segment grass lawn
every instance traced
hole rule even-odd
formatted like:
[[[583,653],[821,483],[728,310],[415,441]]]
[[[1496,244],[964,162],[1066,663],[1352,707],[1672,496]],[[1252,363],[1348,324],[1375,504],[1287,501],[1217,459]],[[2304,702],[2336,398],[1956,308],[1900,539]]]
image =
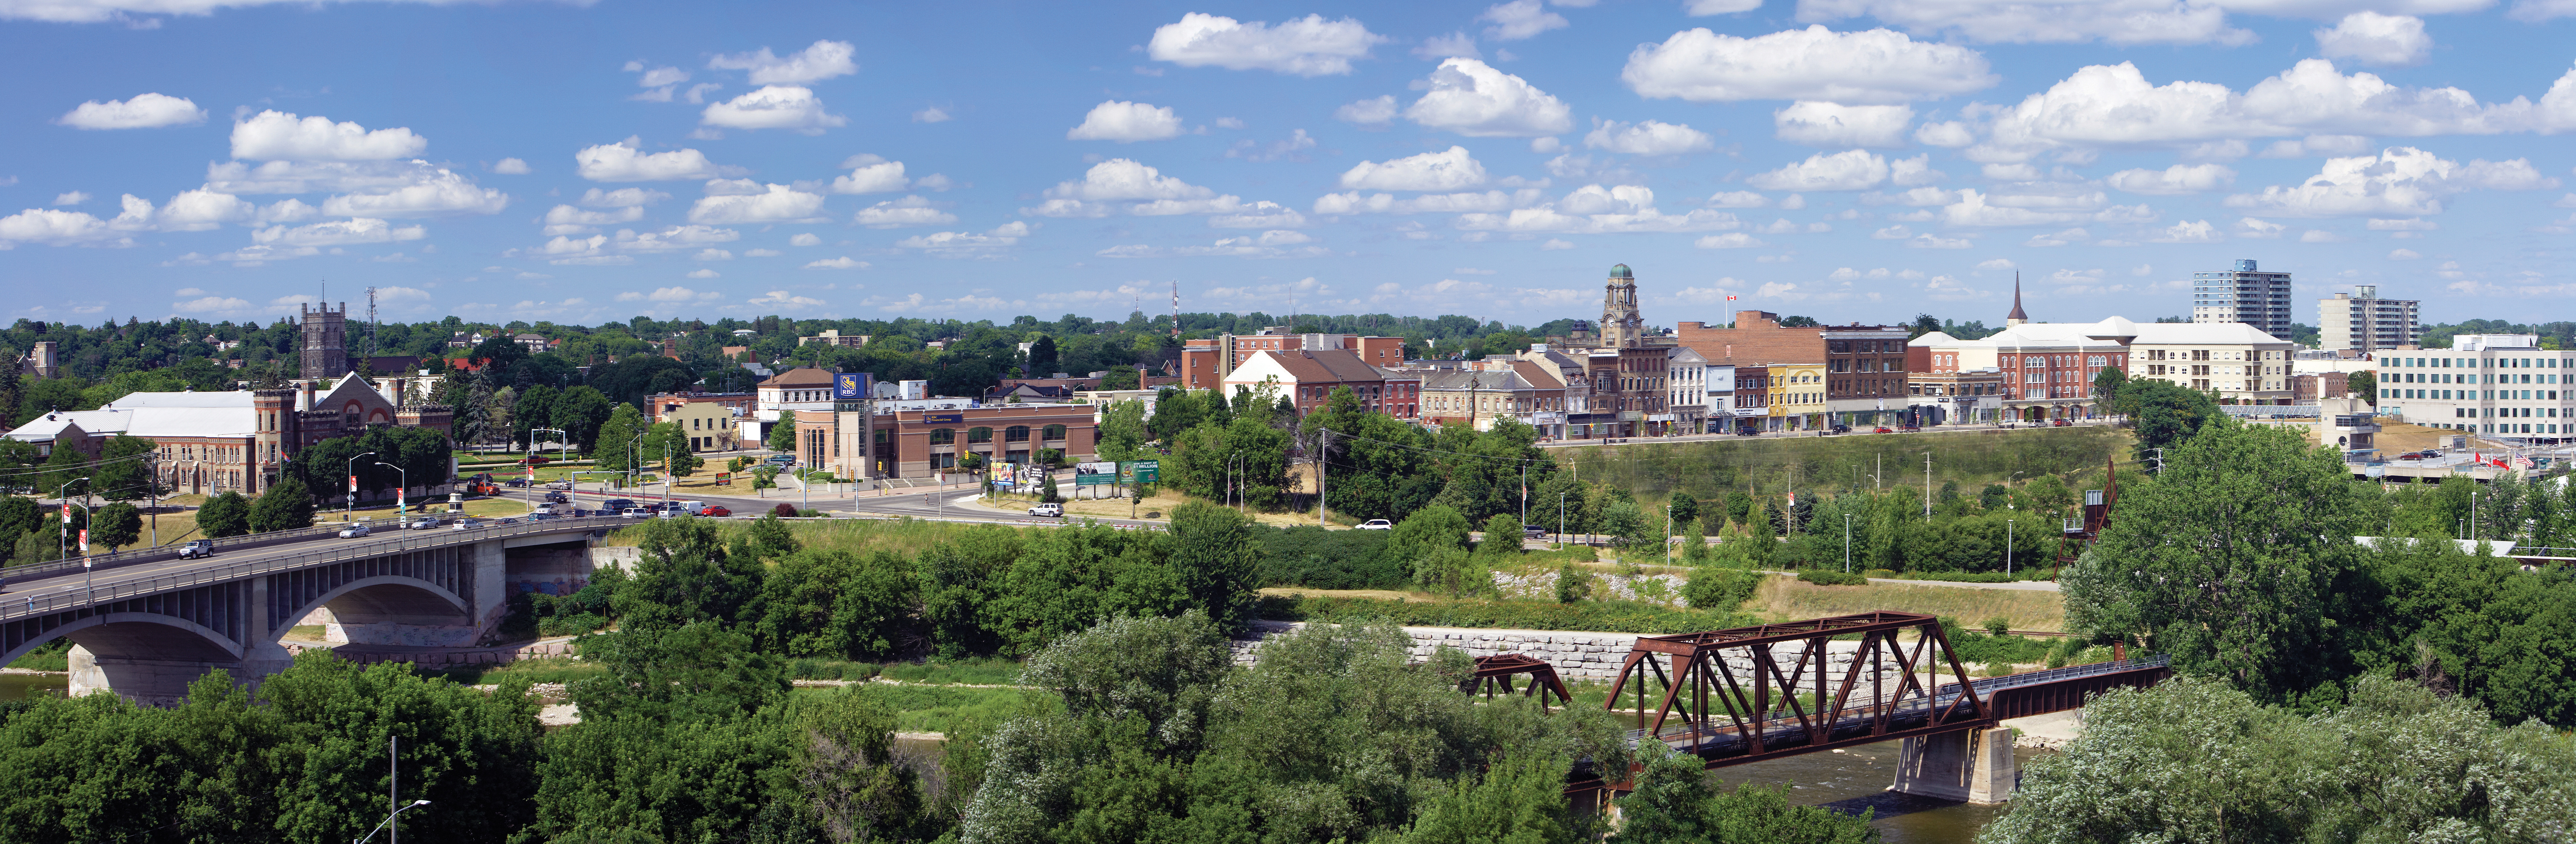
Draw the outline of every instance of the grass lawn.
[[[2004,616],[2015,630],[2063,631],[2065,611],[2061,593],[2048,591],[1988,589],[1872,583],[1861,586],[1821,586],[1786,577],[1767,577],[1743,609],[1788,621],[1872,611],[1906,612],[1950,617],[1972,626],[1994,616]]]

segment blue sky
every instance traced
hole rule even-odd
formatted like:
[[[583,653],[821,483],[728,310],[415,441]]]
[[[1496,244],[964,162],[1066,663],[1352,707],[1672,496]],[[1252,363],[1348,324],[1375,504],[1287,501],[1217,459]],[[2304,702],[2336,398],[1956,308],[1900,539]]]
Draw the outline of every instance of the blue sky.
[[[0,68],[21,82],[0,92],[0,249],[10,317],[272,319],[320,293],[355,302],[373,285],[387,317],[598,322],[639,315],[994,318],[1167,311],[1174,282],[1188,311],[1459,313],[1528,324],[1598,312],[1600,280],[1613,262],[1634,266],[1652,323],[1720,319],[1735,306],[1877,323],[1916,314],[1998,321],[2019,271],[2035,318],[2066,321],[2188,313],[2190,273],[2246,257],[2298,275],[2300,321],[2315,321],[2314,299],[2358,283],[2426,302],[2427,319],[2568,319],[2576,244],[2576,0],[1617,0],[1443,4],[810,4],[267,2],[232,0],[0,0]]]

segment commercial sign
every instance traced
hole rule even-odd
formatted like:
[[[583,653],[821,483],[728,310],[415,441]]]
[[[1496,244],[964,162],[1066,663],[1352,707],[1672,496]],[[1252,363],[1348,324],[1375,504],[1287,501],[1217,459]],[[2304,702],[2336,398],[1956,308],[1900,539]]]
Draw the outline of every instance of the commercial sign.
[[[1118,476],[1121,481],[1127,483],[1153,483],[1159,481],[1159,460],[1137,460],[1135,461],[1123,461],[1118,464]]]
[[[857,373],[839,373],[834,376],[833,399],[837,401],[854,401],[868,399],[871,393],[872,374],[863,372]]]
[[[1118,464],[1113,462],[1086,462],[1076,464],[1076,472],[1075,481],[1077,486],[1108,485],[1116,483],[1118,478]]]
[[[924,424],[964,424],[964,413],[932,413],[924,411],[920,420]]]

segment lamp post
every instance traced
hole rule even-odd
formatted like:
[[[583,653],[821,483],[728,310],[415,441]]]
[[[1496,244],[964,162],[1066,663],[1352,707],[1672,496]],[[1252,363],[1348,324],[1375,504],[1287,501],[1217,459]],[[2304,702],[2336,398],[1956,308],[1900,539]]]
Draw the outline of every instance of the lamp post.
[[[349,487],[346,496],[346,505],[344,509],[344,521],[348,521],[353,517],[354,503],[356,496],[356,478],[354,472],[354,463],[357,459],[376,456],[377,452],[368,452],[348,458],[345,474],[348,478]]]
[[[1851,529],[1851,521],[1855,514],[1845,513],[1846,527],[1844,541],[1845,549],[1844,573],[1849,574],[1851,567],[1850,551]]]
[[[388,737],[389,758],[388,794],[390,811],[385,820],[363,837],[356,840],[355,844],[366,844],[377,831],[387,831],[390,842],[398,842],[398,815],[404,811],[428,805],[431,801],[424,799],[416,800],[409,804],[401,804],[398,797],[398,737]]]
[[[1560,547],[1565,541],[1565,498],[1570,493],[1560,492],[1560,514],[1559,527],[1556,540]]]
[[[375,465],[383,466],[396,469],[400,478],[402,486],[397,498],[398,522],[407,519],[407,496],[408,492],[407,471],[399,466],[379,461]]]
[[[85,477],[67,481],[58,486],[58,502],[61,506],[61,536],[58,541],[58,557],[67,556],[70,532],[69,526],[69,510],[73,503],[68,500],[67,493],[68,486],[89,481],[91,478]],[[81,505],[86,516],[90,510],[85,505]]]
[[[2013,569],[2013,557],[2014,545],[2013,534],[2014,520],[2008,518],[2007,523],[2008,531],[2006,560],[2007,564],[2006,573],[2009,579]]]

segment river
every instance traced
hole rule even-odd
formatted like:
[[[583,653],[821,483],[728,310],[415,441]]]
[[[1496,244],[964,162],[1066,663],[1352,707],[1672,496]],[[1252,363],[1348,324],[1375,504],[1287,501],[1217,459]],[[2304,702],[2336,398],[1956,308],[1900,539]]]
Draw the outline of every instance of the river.
[[[26,674],[10,673],[0,675],[0,701],[22,700],[39,691],[49,691],[59,694],[68,692],[68,674]]]
[[[1875,809],[1874,823],[1886,844],[1968,844],[1984,825],[2002,813],[2004,806],[1983,806],[1911,796],[1884,790],[1894,781],[1900,741],[1890,741],[1831,752],[1815,753],[1720,769],[1710,773],[1724,790],[1742,782],[1791,786],[1790,802],[1825,806],[1854,814]],[[2014,753],[2020,764],[2026,767],[2033,758],[2048,751],[2016,747]]]

